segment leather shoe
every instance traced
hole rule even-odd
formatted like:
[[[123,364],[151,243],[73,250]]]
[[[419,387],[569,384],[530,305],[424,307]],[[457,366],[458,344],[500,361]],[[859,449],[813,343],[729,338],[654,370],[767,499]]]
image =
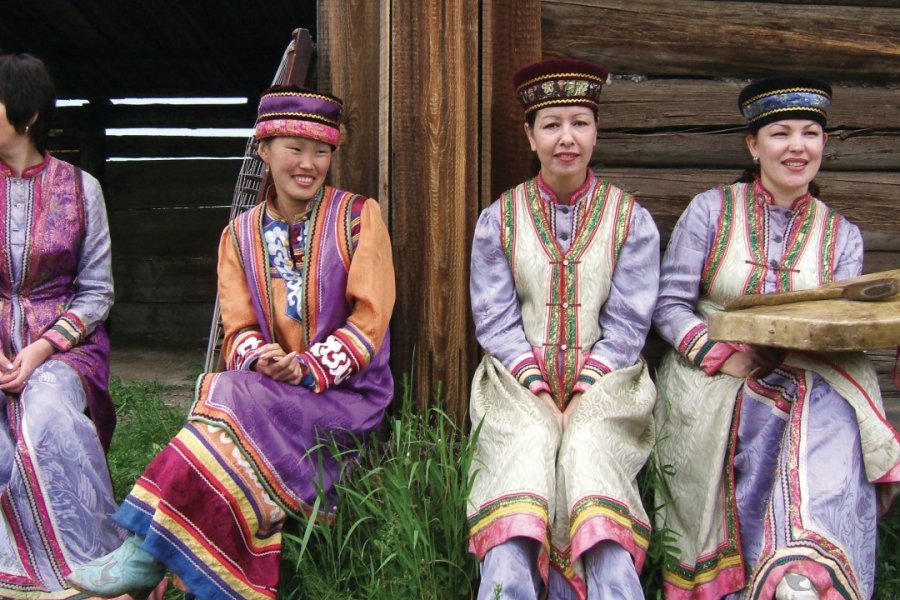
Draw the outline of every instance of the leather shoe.
[[[80,591],[104,598],[113,598],[126,594],[139,598],[146,598],[165,576],[166,567],[140,547],[144,538],[132,534],[118,548],[104,556],[84,564],[72,571],[67,578],[69,584]]]

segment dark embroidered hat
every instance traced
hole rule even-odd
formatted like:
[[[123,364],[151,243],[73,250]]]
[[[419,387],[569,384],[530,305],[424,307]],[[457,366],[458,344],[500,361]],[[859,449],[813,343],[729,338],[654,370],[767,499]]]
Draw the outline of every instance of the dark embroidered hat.
[[[263,93],[260,100],[254,136],[259,140],[267,138],[284,136],[309,138],[327,143],[335,147],[340,144],[340,131],[339,127],[342,113],[342,101],[333,95],[292,86],[274,86]]]
[[[526,116],[536,110],[550,106],[587,106],[596,113],[603,84],[607,82],[608,72],[604,67],[587,61],[575,59],[556,59],[538,62],[525,66],[515,73],[513,81],[516,92],[525,110]]]
[[[752,82],[741,91],[738,100],[740,110],[746,120],[751,131],[756,131],[764,125],[780,120],[789,119],[806,119],[816,121],[824,127],[831,104],[832,87],[825,82],[814,78],[794,76],[774,76]]]

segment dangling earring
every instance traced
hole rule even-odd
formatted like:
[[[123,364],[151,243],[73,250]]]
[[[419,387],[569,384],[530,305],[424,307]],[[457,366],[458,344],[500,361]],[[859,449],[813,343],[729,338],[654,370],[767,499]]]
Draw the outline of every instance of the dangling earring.
[[[30,131],[30,125],[26,125],[24,131],[26,136],[29,135]]]
[[[754,164],[758,164],[759,162],[759,157],[757,156],[753,156],[752,159]]]

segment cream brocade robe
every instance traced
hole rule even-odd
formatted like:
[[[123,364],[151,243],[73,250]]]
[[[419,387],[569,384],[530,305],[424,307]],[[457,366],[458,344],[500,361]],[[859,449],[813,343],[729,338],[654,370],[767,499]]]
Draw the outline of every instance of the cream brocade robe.
[[[565,576],[582,598],[586,594],[580,555],[598,542],[610,538],[629,550],[640,572],[649,540],[649,522],[640,500],[635,479],[654,443],[652,411],[656,395],[644,361],[606,374],[585,392],[564,433],[548,407],[524,386],[497,359],[487,354],[474,375],[470,408],[473,426],[479,429],[473,489],[469,499],[470,548],[481,560],[489,549],[517,536],[529,537],[543,544],[538,566],[546,583],[551,565]],[[606,182],[600,182],[569,250],[562,253],[541,214],[540,200],[526,182],[502,196],[501,221],[503,244],[513,273],[526,336],[559,404],[565,404],[592,345],[603,336],[598,317],[609,293],[611,279],[634,204],[634,198]]]
[[[735,404],[746,380],[722,374],[710,376],[672,348],[664,356],[658,375],[660,398],[654,414],[661,433],[658,448],[660,464],[673,466],[675,475],[666,479],[672,503],[657,499],[662,507],[655,521],[679,534],[678,568],[664,572],[667,598],[712,598],[743,587],[751,573],[745,573],[740,550],[737,516],[735,512],[733,467],[728,458],[736,434],[732,427]],[[704,324],[702,328],[690,324],[677,336],[682,346],[701,347],[707,342],[705,324],[712,312],[721,310],[726,301],[758,290],[765,268],[756,252],[762,242],[753,238],[762,218],[746,184],[736,184],[722,189],[725,203],[718,231],[704,269],[696,311]],[[817,373],[854,407],[859,425],[866,473],[870,481],[876,481],[890,471],[900,459],[900,445],[884,417],[879,386],[874,369],[864,353],[820,353],[789,352],[782,365]],[[810,209],[783,258],[780,290],[811,289],[831,280],[833,276],[833,221],[837,215],[822,202],[812,197]],[[688,344],[693,335],[699,338]]]

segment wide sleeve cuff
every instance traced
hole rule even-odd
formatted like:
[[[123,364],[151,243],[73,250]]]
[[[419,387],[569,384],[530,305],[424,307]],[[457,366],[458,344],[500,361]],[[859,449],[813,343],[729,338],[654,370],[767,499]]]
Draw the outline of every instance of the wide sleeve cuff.
[[[708,329],[706,323],[699,323],[690,330],[682,339],[678,347],[679,352],[699,368],[709,375],[717,373],[726,360],[740,348],[728,343],[712,341],[708,337]]]
[[[609,366],[594,358],[589,357],[585,363],[572,390],[572,394],[580,393],[584,393],[602,377],[607,374],[612,370]]]
[[[323,341],[312,345],[307,351],[298,356],[308,368],[315,384],[310,388],[319,393],[339,384],[368,365],[374,352],[372,343],[358,329],[350,323],[336,330]]]
[[[266,343],[260,331],[255,329],[245,329],[237,334],[232,344],[233,350],[226,364],[226,370],[251,370],[261,353],[261,347]]]
[[[531,353],[522,356],[514,362],[510,370],[511,373],[521,385],[529,389],[532,393],[536,395],[542,392],[550,393],[550,386],[546,381],[540,368],[536,360]]]
[[[86,328],[83,322],[79,316],[72,312],[66,312],[57,320],[55,324],[45,331],[42,337],[48,341],[57,351],[62,352],[68,351],[79,343],[86,334]]]

